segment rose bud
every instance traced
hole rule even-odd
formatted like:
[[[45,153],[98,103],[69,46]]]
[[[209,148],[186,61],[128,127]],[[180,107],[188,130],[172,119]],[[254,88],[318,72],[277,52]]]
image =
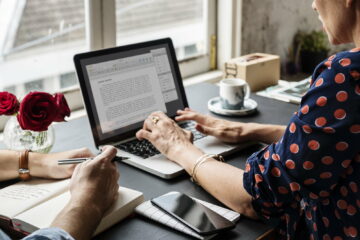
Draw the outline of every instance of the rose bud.
[[[58,122],[65,121],[65,117],[69,117],[70,115],[70,110],[66,100],[63,94],[61,93],[56,93],[55,96],[54,96],[57,107],[57,114],[54,120],[54,121]]]
[[[0,92],[0,115],[12,115],[18,112],[19,108],[19,102],[16,97],[16,96],[8,92]]]

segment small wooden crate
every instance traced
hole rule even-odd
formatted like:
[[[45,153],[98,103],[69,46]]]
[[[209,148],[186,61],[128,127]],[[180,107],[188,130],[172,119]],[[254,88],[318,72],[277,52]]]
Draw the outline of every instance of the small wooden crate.
[[[231,59],[225,63],[225,78],[240,78],[245,80],[249,85],[252,91],[258,91],[270,86],[278,84],[278,80],[280,79],[280,57],[276,55],[273,55],[261,53],[252,53],[254,54],[245,55],[238,58]]]

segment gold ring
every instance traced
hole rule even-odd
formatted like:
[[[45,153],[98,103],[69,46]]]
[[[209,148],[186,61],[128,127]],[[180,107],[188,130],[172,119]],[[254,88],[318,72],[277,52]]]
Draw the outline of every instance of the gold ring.
[[[154,125],[156,125],[160,119],[158,116],[152,116],[152,121]]]

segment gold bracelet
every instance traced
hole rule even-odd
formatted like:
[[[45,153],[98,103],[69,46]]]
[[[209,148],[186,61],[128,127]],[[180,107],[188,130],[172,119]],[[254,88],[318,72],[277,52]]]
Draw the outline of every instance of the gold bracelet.
[[[198,184],[198,182],[196,176],[197,171],[202,164],[208,160],[212,158],[219,161],[224,162],[224,158],[220,155],[214,154],[205,154],[203,155],[197,159],[193,168],[191,175],[191,181],[197,184]]]
[[[205,154],[201,156],[195,161],[195,163],[191,173],[190,174],[192,177],[194,174],[194,172],[197,167],[197,166],[202,160],[203,159],[210,155],[211,154]]]
[[[199,168],[203,163],[212,158],[214,157],[211,155],[210,155],[206,157],[201,160],[194,170],[193,177],[192,175],[193,181],[194,183],[198,184],[198,181],[196,175]]]

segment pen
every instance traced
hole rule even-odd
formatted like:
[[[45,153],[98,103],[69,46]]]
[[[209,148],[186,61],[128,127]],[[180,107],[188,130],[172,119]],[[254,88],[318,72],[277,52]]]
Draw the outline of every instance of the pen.
[[[88,160],[92,160],[95,158],[93,157],[91,158],[80,158],[66,159],[58,160],[58,165],[72,164],[76,164],[81,163]],[[112,160],[112,162],[125,160],[130,158],[128,157],[115,156]]]

